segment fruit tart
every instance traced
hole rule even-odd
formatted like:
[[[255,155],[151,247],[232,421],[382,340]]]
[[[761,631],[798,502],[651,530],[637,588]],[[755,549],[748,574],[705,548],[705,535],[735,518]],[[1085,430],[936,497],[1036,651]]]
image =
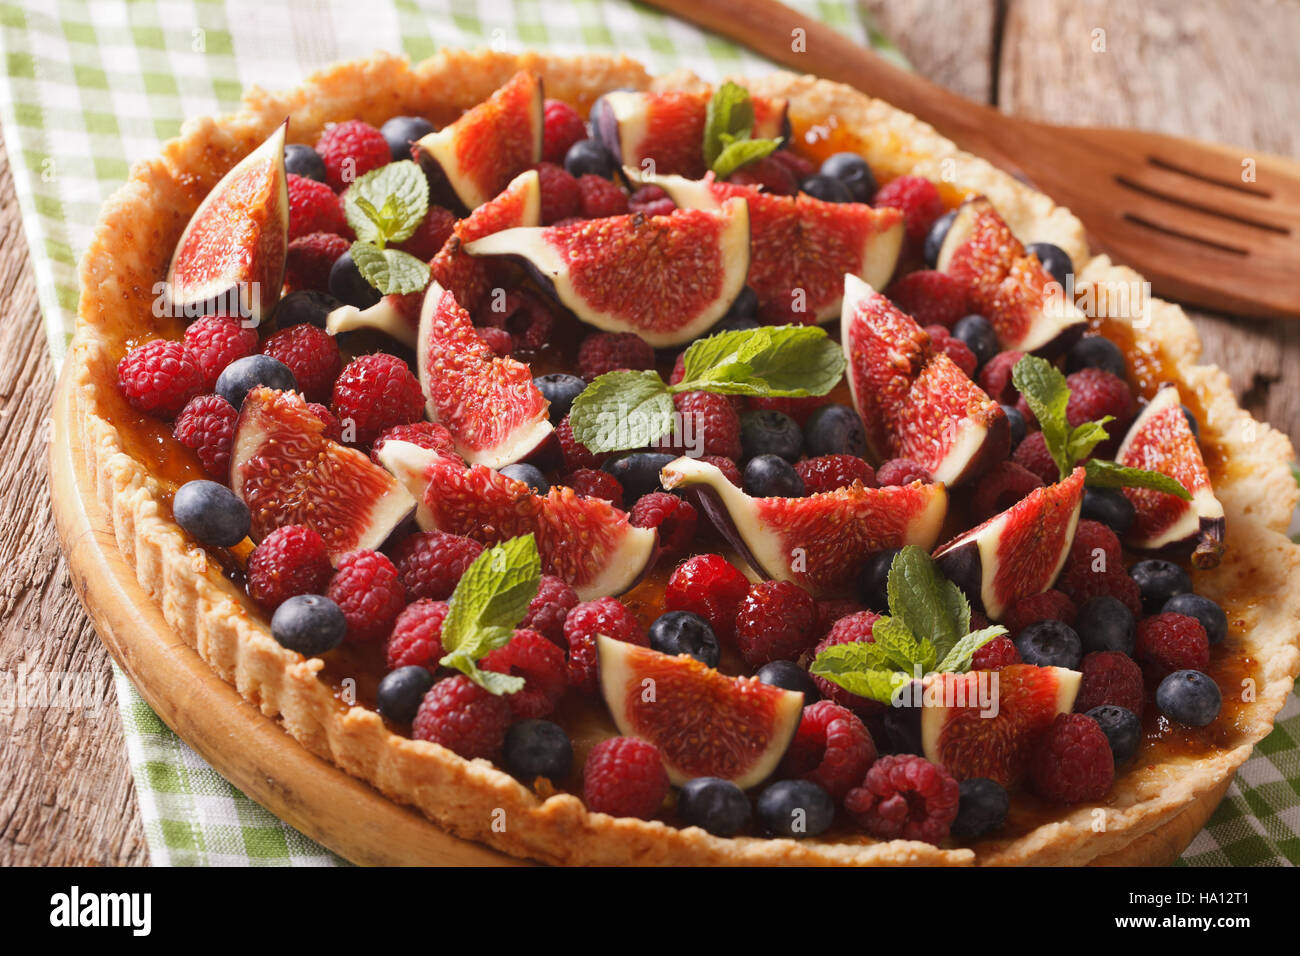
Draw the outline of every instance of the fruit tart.
[[[1199,342],[1181,309],[1150,297],[1138,275],[1091,252],[1073,215],[886,103],[812,77],[782,73],[710,87],[687,73],[655,78],[626,58],[447,52],[417,65],[389,56],[335,66],[285,94],[250,90],[238,114],[192,121],[108,201],[83,264],[79,324],[68,362],[77,437],[120,546],[171,626],[220,676],[306,748],[456,835],[550,863],[1079,864],[1111,858],[1224,784],[1268,731],[1300,668],[1300,554],[1283,534],[1297,497],[1287,440],[1238,408],[1222,372],[1197,364]]]

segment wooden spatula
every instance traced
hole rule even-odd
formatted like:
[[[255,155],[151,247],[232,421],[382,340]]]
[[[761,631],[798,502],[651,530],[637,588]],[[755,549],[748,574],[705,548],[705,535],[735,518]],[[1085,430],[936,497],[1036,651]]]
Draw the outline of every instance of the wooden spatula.
[[[1080,217],[1097,246],[1146,275],[1158,295],[1203,308],[1256,317],[1300,319],[1300,163],[1287,158],[1136,130],[1055,126],[1013,117],[966,99],[891,64],[827,26],[773,0],[645,0],[655,6],[739,42],[785,66],[851,85],[928,121],[965,150],[984,157],[1033,184]],[[804,51],[792,51],[792,30],[804,30]]]

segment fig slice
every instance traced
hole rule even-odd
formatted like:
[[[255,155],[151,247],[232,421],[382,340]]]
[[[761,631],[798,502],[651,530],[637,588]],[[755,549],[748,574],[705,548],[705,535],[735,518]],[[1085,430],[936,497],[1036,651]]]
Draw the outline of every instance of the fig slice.
[[[231,489],[248,505],[252,520],[251,536],[256,542],[281,525],[305,525],[322,534],[332,561],[355,549],[380,547],[396,528],[412,515],[417,502],[387,470],[375,465],[366,455],[324,437],[325,424],[298,393],[259,387],[248,393],[237,421],[231,457]]]
[[[945,768],[959,780],[984,776],[1009,788],[1017,785],[1024,778],[1036,743],[1058,714],[1072,712],[1081,677],[1079,672],[1063,668],[1015,664],[996,670],[933,674],[925,680],[920,722],[924,757]]]
[[[464,250],[473,256],[512,256],[524,260],[541,286],[584,321],[606,331],[633,332],[655,347],[675,346],[696,338],[720,319],[743,289],[750,263],[749,218],[746,201],[737,198],[723,203],[716,211],[677,210],[669,215],[647,217],[639,213],[591,220],[565,226],[508,229],[467,244]]]
[[[582,600],[622,593],[636,585],[653,564],[658,552],[656,530],[631,526],[626,513],[602,499],[579,497],[571,488],[554,485],[546,495],[534,495],[529,486],[481,465],[471,466],[407,442],[389,440],[377,453],[381,463],[421,502],[415,517],[421,529],[446,531],[471,537],[489,546],[529,532],[535,535],[545,573],[557,575],[573,586]]]
[[[732,484],[715,465],[684,456],[667,464],[660,473],[663,487],[690,489],[706,516],[761,577],[793,581],[816,595],[842,593],[851,589],[864,563],[873,553],[910,544],[929,549],[936,542],[948,506],[945,485],[920,483],[869,489],[856,482],[852,486],[801,498],[754,498]]]
[[[1191,495],[1190,501],[1153,489],[1123,488],[1123,492],[1134,505],[1136,516],[1126,536],[1126,543],[1134,548],[1145,550],[1192,547],[1191,562],[1199,568],[1211,568],[1219,564],[1224,548],[1225,519],[1223,506],[1215,496],[1199,445],[1182,410],[1177,387],[1170,382],[1160,387],[1129,429],[1116,455],[1117,464],[1163,473],[1181,482]]]
[[[380,301],[364,309],[349,305],[342,305],[326,315],[326,331],[333,335],[364,329],[370,329],[382,332],[410,348],[416,348],[420,311],[424,296],[423,291],[403,294],[391,294],[383,296]]]
[[[943,545],[933,553],[938,566],[945,576],[962,588],[969,599],[995,621],[1019,598],[1049,590],[1062,569],[1072,544],[1081,509],[1085,471],[1080,467],[1063,481],[1033,491],[1013,506]]]
[[[529,366],[512,358],[499,356],[476,332],[469,313],[458,304],[453,294],[432,281],[425,294],[418,330],[417,367],[429,418],[448,427],[458,452],[468,463],[498,468],[529,456],[550,438],[553,428],[548,418],[548,403],[536,386]]]
[[[288,243],[289,209],[284,153],[287,119],[262,143],[221,178],[196,209],[176,245],[166,280],[169,305],[175,314],[193,316],[220,306],[256,325],[271,312],[282,291]]]
[[[1033,254],[1029,255],[987,198],[975,197],[959,207],[941,247],[935,267],[969,283],[972,308],[991,322],[1003,350],[1016,350],[1044,355],[1058,354],[1068,348],[1084,331],[1086,318]]]
[[[771,195],[753,186],[715,181],[711,173],[699,182],[663,175],[643,179],[661,187],[681,208],[712,209],[737,196],[746,199],[750,209],[751,261],[747,282],[756,292],[761,306],[773,301],[785,306],[798,291],[802,293],[804,309],[820,323],[834,319],[840,312],[846,274],[857,277],[874,287],[884,288],[893,274],[903,245],[904,231],[902,212],[891,208],[876,209],[862,203],[828,203],[801,192],[795,197]],[[635,170],[627,169],[628,176],[636,176]]]
[[[605,702],[620,733],[652,742],[658,748],[671,782],[679,786],[694,778],[709,776],[730,780],[743,790],[758,785],[774,772],[800,725],[804,694],[762,683],[755,677],[729,677],[687,655],[672,656],[600,635],[597,639],[600,683]],[[647,686],[654,689],[653,695],[646,695]]]
[[[435,181],[444,180],[465,210],[473,210],[497,196],[515,176],[539,162],[542,154],[543,122],[543,91],[541,79],[533,73],[521,71],[483,102],[467,111],[450,125],[423,137],[414,146],[419,163]]]
[[[863,421],[869,450],[878,462],[893,458],[909,458],[924,466],[939,481],[954,485],[977,475],[1010,453],[1010,426],[1004,410],[974,383],[944,352],[934,349],[926,331],[863,280],[847,274],[841,321],[841,340],[847,364],[847,375],[854,404]]]

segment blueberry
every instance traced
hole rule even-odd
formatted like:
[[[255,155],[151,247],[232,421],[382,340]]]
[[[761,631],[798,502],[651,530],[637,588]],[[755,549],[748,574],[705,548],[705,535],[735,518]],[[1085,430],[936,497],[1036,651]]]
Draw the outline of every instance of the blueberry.
[[[1161,611],[1181,614],[1197,619],[1205,629],[1210,644],[1218,644],[1226,639],[1228,628],[1227,615],[1220,605],[1206,597],[1189,592],[1175,595],[1162,606]]]
[[[789,462],[777,455],[763,454],[750,459],[742,472],[742,488],[749,495],[762,498],[773,497],[783,497],[792,498],[803,497],[806,493],[804,482]]]
[[[793,463],[800,457],[803,446],[803,433],[798,424],[790,415],[772,409],[746,411],[741,417],[741,438],[743,455],[746,459],[771,453]]]
[[[650,647],[658,652],[674,656],[686,654],[712,668],[717,668],[720,655],[720,645],[709,623],[700,615],[687,611],[668,611],[657,618],[649,628]]]
[[[820,174],[838,179],[848,190],[854,202],[869,203],[876,193],[877,184],[871,169],[863,157],[853,152],[839,152],[824,160],[819,170]]]
[[[1108,526],[1118,535],[1123,536],[1135,520],[1135,508],[1131,501],[1118,489],[1100,488],[1085,488],[1081,511],[1081,519],[1098,521]]]
[[[1135,645],[1136,623],[1131,610],[1121,600],[1109,595],[1101,595],[1088,600],[1079,608],[1074,627],[1080,640],[1084,654],[1102,651],[1118,651],[1132,656]]]
[[[544,495],[549,491],[550,485],[541,471],[533,465],[525,463],[514,463],[498,469],[500,474],[526,484],[537,494]]]
[[[593,139],[585,139],[574,143],[567,152],[564,161],[564,168],[571,176],[578,177],[587,174],[592,174],[609,179],[613,174],[617,165],[615,157],[600,141]]]
[[[676,458],[672,454],[656,452],[636,452],[616,459],[608,460],[600,467],[618,479],[625,492],[625,503],[629,506],[639,498],[649,493],[662,490],[659,477],[660,470]]]
[[[324,329],[328,314],[344,304],[333,296],[323,291],[303,289],[292,292],[280,300],[274,311],[274,321],[278,329],[283,329],[300,324],[310,324]]]
[[[1222,700],[1219,688],[1212,678],[1201,671],[1186,669],[1173,672],[1162,680],[1156,692],[1156,705],[1170,719],[1188,726],[1201,727],[1213,722],[1221,710]]]
[[[1194,437],[1199,440],[1199,423],[1193,412],[1185,405],[1180,405],[1181,408]]]
[[[1147,614],[1157,614],[1168,600],[1174,596],[1192,591],[1192,582],[1187,572],[1177,565],[1169,561],[1160,559],[1148,559],[1137,562],[1130,569],[1130,574],[1139,586],[1141,593],[1143,610]]]
[[[749,331],[760,327],[760,323],[752,317],[739,316],[735,317],[725,317],[717,322],[709,331],[708,335],[731,331]]]
[[[285,147],[285,167],[286,173],[300,176],[324,183],[326,179],[326,170],[322,157],[310,146],[303,144],[290,144]]]
[[[860,577],[860,595],[868,608],[879,613],[887,613],[889,609],[887,587],[889,570],[895,557],[899,554],[899,549],[888,549],[876,553],[865,562]]]
[[[818,200],[835,203],[846,203],[855,201],[853,195],[847,185],[839,179],[829,175],[818,173],[804,178],[799,184],[800,191]]]
[[[926,237],[924,243],[923,252],[925,261],[930,268],[934,268],[938,260],[942,245],[948,233],[956,214],[956,210],[951,210],[938,218],[933,224]]]
[[[364,309],[379,302],[381,298],[380,292],[364,278],[355,264],[350,252],[345,252],[331,267],[328,284],[330,293],[345,304]]]
[[[882,719],[890,752],[900,754],[910,754],[923,755],[923,747],[920,724],[922,711],[921,707],[912,707],[890,706],[884,714]]]
[[[1089,367],[1103,369],[1124,380],[1127,373],[1127,362],[1121,349],[1108,339],[1100,335],[1085,335],[1072,346],[1066,355],[1066,368],[1067,374]]]
[[[182,529],[203,544],[219,547],[232,547],[247,537],[251,524],[251,516],[247,505],[223,484],[208,480],[194,480],[186,483],[177,490],[173,498],[173,516]]]
[[[1104,704],[1089,710],[1086,715],[1096,720],[1106,736],[1117,767],[1127,762],[1136,755],[1141,739],[1142,730],[1140,718],[1130,710],[1113,704]]]
[[[1068,277],[1073,271],[1073,265],[1069,256],[1060,248],[1050,243],[1039,242],[1030,244],[1026,248],[1026,252],[1035,255],[1046,270],[1060,286],[1066,287]]]
[[[730,320],[746,318],[751,320],[757,315],[759,306],[757,294],[752,287],[744,285],[718,324]]]
[[[950,334],[969,347],[976,358],[978,366],[982,366],[1000,351],[1000,345],[996,334],[990,322],[984,316],[972,314],[964,317],[954,324]]]
[[[261,385],[283,391],[297,389],[296,381],[290,369],[278,360],[264,354],[254,354],[234,361],[221,372],[215,386],[216,393],[231,403],[236,409],[240,408],[249,391]]]
[[[1081,641],[1077,632],[1063,622],[1049,619],[1033,623],[1021,630],[1013,641],[1024,663],[1039,666],[1058,666],[1077,671],[1082,657]]]
[[[388,144],[393,161],[412,160],[412,144],[429,134],[435,132],[435,127],[424,118],[413,116],[398,116],[390,119],[384,123],[380,130]]]
[[[734,782],[716,777],[700,777],[688,781],[680,790],[676,811],[687,826],[697,826],[716,836],[729,838],[744,829],[751,819],[751,806],[744,792]]]
[[[376,696],[377,710],[384,718],[399,724],[410,724],[414,719],[425,694],[434,684],[434,676],[426,667],[411,665],[398,668],[385,675],[378,685]]]
[[[571,741],[563,729],[556,723],[540,719],[524,719],[510,726],[505,738],[503,754],[505,768],[518,780],[529,784],[540,776],[556,783],[567,778],[572,767],[573,753]]]
[[[1000,405],[1007,418],[1010,430],[1012,450],[1024,440],[1027,433],[1027,424],[1025,418],[1018,408],[1012,405]]]
[[[580,377],[565,373],[551,373],[534,378],[534,383],[549,404],[548,414],[551,425],[558,425],[569,412],[573,402],[585,388],[587,383]]]
[[[973,840],[999,829],[1005,821],[1009,810],[1009,796],[1005,788],[994,780],[981,777],[972,777],[959,782],[959,809],[951,828],[952,835],[959,838]]]
[[[272,636],[280,645],[309,657],[318,656],[338,646],[345,637],[347,626],[343,612],[333,600],[320,595],[309,594],[291,597],[277,608],[271,619]]]
[[[866,456],[867,450],[865,431],[861,418],[853,408],[840,404],[829,404],[819,408],[808,418],[803,427],[804,443],[809,457],[837,454],[845,454],[861,458]]]
[[[821,694],[811,676],[795,662],[783,660],[777,660],[764,665],[755,673],[759,681],[765,684],[803,693],[805,706],[816,702],[821,699]]]
[[[826,831],[833,823],[835,811],[834,801],[824,789],[809,780],[781,780],[766,787],[757,799],[757,815],[765,827],[774,835],[799,839],[816,836]]]

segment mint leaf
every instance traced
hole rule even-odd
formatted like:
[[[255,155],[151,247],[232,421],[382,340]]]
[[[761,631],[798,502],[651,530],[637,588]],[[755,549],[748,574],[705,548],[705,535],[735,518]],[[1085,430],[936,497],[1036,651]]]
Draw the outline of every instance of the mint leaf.
[[[675,392],[703,390],[727,394],[743,394],[773,397],[798,397],[827,394],[840,380],[846,365],[842,348],[830,339],[824,328],[807,326],[782,326],[723,332],[695,342],[687,350],[683,359],[683,380],[671,389]]]
[[[910,545],[903,548],[891,564],[887,582],[888,599],[891,615],[901,619],[916,638],[930,640],[938,656],[944,657],[969,629],[970,605],[958,587],[944,578],[929,555],[918,546]]]
[[[359,241],[353,243],[350,250],[354,262],[363,278],[382,294],[403,294],[421,291],[428,283],[430,275],[429,266],[414,256],[396,249],[382,249],[369,243]]]
[[[1183,500],[1190,500],[1191,496],[1187,489],[1176,479],[1163,473],[1119,465],[1112,461],[1093,459],[1085,463],[1085,485],[1092,487],[1109,488],[1127,487],[1134,488],[1145,488],[1171,494]]]
[[[872,626],[873,646],[877,648],[892,669],[911,673],[917,667],[919,646],[916,638],[903,621],[896,617],[881,617]]]
[[[345,217],[360,241],[375,244],[381,248],[388,243],[403,241],[412,235],[427,213],[429,200],[427,179],[417,164],[409,159],[389,164],[359,177],[347,190],[344,207]]]
[[[1068,452],[1070,432],[1066,414],[1070,391],[1064,375],[1049,362],[1036,356],[1026,355],[1017,362],[1012,373],[1013,384],[1023,396],[1040,425],[1049,453],[1058,467],[1062,479],[1068,475],[1072,467]]]
[[[993,639],[1009,632],[1002,625],[994,625],[970,633],[961,638],[951,649],[936,669],[940,671],[967,672],[970,668],[973,656],[976,651]]]
[[[645,446],[667,433],[672,427],[674,407],[668,387],[654,370],[638,371],[621,370],[603,374],[596,379],[574,400],[570,413],[570,422],[575,438],[593,452],[600,453]]]
[[[711,166],[717,179],[725,179],[741,167],[769,156],[782,144],[780,139],[744,139],[728,144]]]
[[[896,689],[912,679],[912,674],[879,667],[876,663],[874,645],[869,643],[847,643],[827,648],[817,655],[809,668],[809,673],[824,678],[854,694],[884,703],[889,703]]]
[[[1104,425],[1114,420],[1113,416],[1107,415],[1096,421],[1085,422],[1070,431],[1067,443],[1067,457],[1072,468],[1075,463],[1088,457],[1096,446],[1110,436]]]
[[[706,165],[712,168],[728,144],[743,139],[749,139],[754,121],[754,109],[748,90],[729,80],[720,85],[714,92],[707,106],[703,142],[703,152]]]

